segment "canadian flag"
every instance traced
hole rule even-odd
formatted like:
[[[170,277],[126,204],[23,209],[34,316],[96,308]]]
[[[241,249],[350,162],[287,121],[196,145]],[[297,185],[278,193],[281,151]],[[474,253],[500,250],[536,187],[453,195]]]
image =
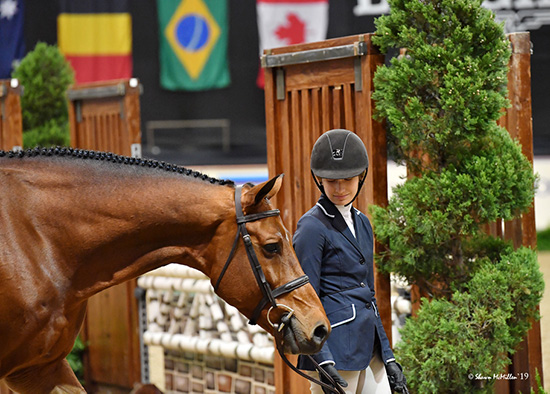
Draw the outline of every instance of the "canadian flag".
[[[263,54],[264,49],[273,48],[295,44],[319,41],[326,39],[328,24],[328,13],[329,5],[328,0],[257,0],[257,16],[259,33],[260,55]],[[264,74],[262,68],[258,74],[257,85],[263,89],[264,83]]]

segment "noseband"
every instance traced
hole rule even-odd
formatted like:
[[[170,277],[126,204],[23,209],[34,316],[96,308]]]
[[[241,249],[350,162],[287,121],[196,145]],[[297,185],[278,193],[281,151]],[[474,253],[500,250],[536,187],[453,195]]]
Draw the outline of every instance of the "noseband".
[[[278,209],[266,211],[254,214],[244,215],[241,202],[241,195],[242,187],[238,185],[235,189],[235,199],[236,219],[238,228],[235,237],[230,253],[220,274],[214,286],[215,292],[219,287],[220,283],[233,258],[237,248],[239,239],[239,235],[242,237],[250,264],[255,277],[263,296],[253,312],[249,322],[252,325],[256,324],[261,312],[267,304],[272,304],[267,314],[267,319],[274,329],[274,335],[277,336],[287,324],[294,313],[293,309],[283,304],[277,304],[276,298],[280,296],[288,293],[308,283],[309,279],[307,275],[299,277],[273,290],[267,281],[252,244],[251,238],[246,228],[246,223],[280,215],[280,211]],[[296,368],[286,357],[281,347],[281,342],[276,336],[275,341],[277,349],[282,359],[290,368],[301,376],[329,390],[341,394],[345,393],[334,381],[331,376],[326,373],[311,356],[307,355],[322,375],[331,382],[332,386],[309,376]],[[281,308],[285,310],[281,318],[279,323],[272,322],[270,318],[270,312],[276,308]]]
[[[226,271],[235,254],[238,245],[239,235],[242,237],[250,264],[255,277],[263,296],[253,312],[249,322],[252,325],[256,324],[262,310],[268,304],[272,304],[268,314],[269,321],[269,313],[272,309],[276,309],[282,307],[292,314],[293,310],[285,305],[277,304],[276,298],[292,291],[308,283],[310,279],[305,275],[295,279],[273,290],[267,281],[252,244],[251,238],[246,228],[246,223],[259,220],[270,217],[279,216],[280,212],[278,209],[266,211],[254,214],[244,215],[241,202],[241,186],[235,187],[235,199],[236,219],[238,227],[231,251],[213,289],[217,290]]]

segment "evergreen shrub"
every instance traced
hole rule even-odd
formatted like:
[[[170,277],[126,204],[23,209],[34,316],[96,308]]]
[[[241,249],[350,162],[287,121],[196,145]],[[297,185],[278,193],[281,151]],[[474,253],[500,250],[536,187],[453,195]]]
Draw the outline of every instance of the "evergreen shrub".
[[[23,88],[21,99],[24,147],[31,148],[37,145],[46,146],[69,144],[68,115],[66,96],[67,89],[74,81],[74,71],[56,46],[39,42],[32,51],[27,54],[13,73],[13,77],[18,79]]]
[[[375,74],[373,99],[376,103],[375,117],[387,121],[399,164],[405,164],[414,177],[396,187],[387,207],[372,207],[373,221],[376,237],[388,247],[376,257],[381,272],[398,274],[430,297],[423,300],[417,316],[408,320],[402,332],[402,340],[396,348],[397,357],[403,364],[411,392],[428,393],[492,392],[496,376],[503,373],[509,358],[525,335],[532,320],[539,318],[537,309],[544,287],[535,252],[525,247],[514,250],[507,242],[487,235],[484,227],[498,219],[509,220],[528,210],[532,203],[537,179],[529,162],[521,153],[521,148],[497,122],[502,115],[501,109],[507,106],[507,67],[510,55],[509,42],[491,11],[482,7],[480,0],[390,0],[390,13],[377,18],[374,42],[385,53],[391,48],[404,49],[389,65],[380,67]]]

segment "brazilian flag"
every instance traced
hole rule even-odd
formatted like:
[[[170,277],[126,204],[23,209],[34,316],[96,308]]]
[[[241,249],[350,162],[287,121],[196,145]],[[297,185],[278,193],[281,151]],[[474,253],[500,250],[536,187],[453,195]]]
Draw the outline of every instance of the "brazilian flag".
[[[194,91],[227,87],[230,82],[229,70],[227,57],[228,37],[228,15],[227,0],[157,0],[158,13],[160,32],[160,82],[162,87],[171,90],[185,90]]]

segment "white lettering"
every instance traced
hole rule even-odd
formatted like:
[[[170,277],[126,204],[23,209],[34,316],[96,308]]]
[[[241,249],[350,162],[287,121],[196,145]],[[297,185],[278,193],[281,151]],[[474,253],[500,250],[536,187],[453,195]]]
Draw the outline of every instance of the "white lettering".
[[[482,6],[495,12],[495,18],[497,22],[505,22],[505,32],[508,33],[518,31],[535,30],[545,25],[550,25],[550,0],[484,0]],[[353,12],[355,16],[373,15],[375,16],[389,13],[390,9],[387,0],[357,0],[357,4],[353,7]]]
[[[510,373],[506,374],[502,374],[493,374],[493,379],[500,380],[514,380],[518,379],[517,377]]]
[[[353,8],[353,12],[355,16],[369,15],[380,15],[388,13],[390,9],[389,5],[387,0],[380,0],[374,3],[373,0],[357,0],[357,5]]]

